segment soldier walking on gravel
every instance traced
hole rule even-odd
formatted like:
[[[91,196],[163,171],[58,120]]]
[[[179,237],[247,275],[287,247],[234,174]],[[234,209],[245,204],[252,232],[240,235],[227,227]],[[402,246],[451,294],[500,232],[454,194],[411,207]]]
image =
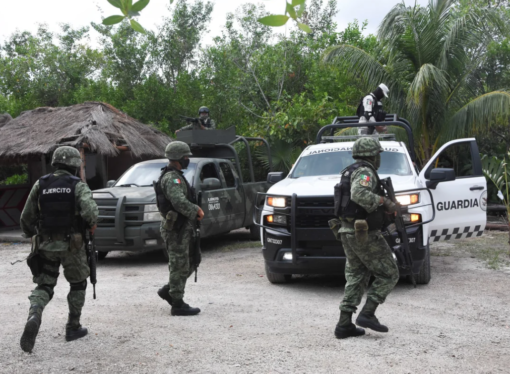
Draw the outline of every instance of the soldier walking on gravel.
[[[161,175],[155,185],[158,208],[162,216],[161,233],[166,245],[169,261],[169,282],[158,290],[158,295],[172,306],[171,314],[175,316],[186,316],[199,314],[200,309],[192,307],[185,303],[183,299],[186,282],[189,276],[193,273],[200,262],[200,258],[193,258],[191,247],[194,243],[194,235],[193,224],[195,220],[202,220],[204,212],[195,202],[192,189],[185,178],[182,171],[188,167],[192,154],[188,145],[180,141],[174,141],[166,146],[165,155],[170,162],[162,171]]]
[[[64,276],[71,286],[67,297],[69,309],[69,314],[66,326],[66,341],[71,341],[87,335],[87,329],[82,327],[80,323],[81,312],[84,305],[89,270],[83,237],[86,227],[92,234],[97,227],[98,209],[88,186],[75,176],[81,164],[80,154],[76,148],[64,146],[54,151],[51,165],[57,168],[55,172],[42,177],[34,184],[21,216],[21,227],[25,235],[32,238],[32,252],[28,260],[33,276],[33,280],[37,285],[29,297],[30,303],[29,316],[20,341],[21,348],[26,352],[32,352],[41,323],[42,312],[53,296],[61,264],[63,266]]]
[[[357,161],[342,171],[340,184],[341,192],[341,228],[338,232],[347,258],[345,273],[347,281],[343,300],[340,306],[340,319],[335,330],[335,336],[340,339],[366,334],[364,330],[355,326],[351,320],[359,305],[372,274],[376,279],[368,290],[366,303],[357,318],[356,325],[380,332],[387,332],[389,328],[380,324],[375,315],[376,308],[383,303],[397,282],[399,277],[398,267],[391,250],[381,233],[385,218],[385,214],[394,214],[396,206],[392,201],[385,196],[377,173],[381,160],[380,153],[384,151],[376,138],[365,137],[357,140],[353,146],[353,157]]]

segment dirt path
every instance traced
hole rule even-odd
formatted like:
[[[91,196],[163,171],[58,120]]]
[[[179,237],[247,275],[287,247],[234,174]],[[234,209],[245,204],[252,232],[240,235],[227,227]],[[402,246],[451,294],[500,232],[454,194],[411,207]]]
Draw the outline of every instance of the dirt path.
[[[208,241],[197,283],[189,282],[186,299],[191,305],[201,307],[202,313],[195,317],[171,317],[169,306],[157,297],[156,290],[167,280],[167,266],[161,253],[111,253],[100,265],[96,301],[88,291],[82,322],[89,330],[89,336],[75,342],[65,343],[64,330],[67,314],[66,295],[69,287],[62,276],[55,290],[55,296],[44,312],[42,325],[33,354],[25,354],[18,346],[29,306],[27,297],[33,287],[26,264],[9,265],[10,261],[23,258],[29,250],[27,245],[0,245],[0,270],[2,287],[0,306],[0,373],[7,373],[249,373],[508,373],[510,365],[510,290],[510,273],[507,269],[493,270],[488,268],[485,261],[472,257],[472,252],[459,250],[463,245],[433,249],[431,284],[413,289],[409,283],[400,282],[378,313],[380,320],[391,328],[387,335],[369,331],[366,336],[339,341],[334,338],[333,331],[339,314],[338,305],[343,293],[343,278],[301,277],[286,285],[270,285],[265,276],[260,248],[245,248],[237,240],[247,240],[246,232],[229,234],[225,239]],[[477,240],[483,246],[494,241],[493,237]],[[445,248],[458,248],[446,255]]]

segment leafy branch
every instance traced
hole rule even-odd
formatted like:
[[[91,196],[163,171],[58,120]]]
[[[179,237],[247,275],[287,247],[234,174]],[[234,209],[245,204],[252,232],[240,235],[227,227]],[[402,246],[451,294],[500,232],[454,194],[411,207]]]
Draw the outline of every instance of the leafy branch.
[[[102,21],[103,24],[108,26],[116,24],[122,22],[125,18],[129,19],[131,27],[136,31],[142,33],[146,33],[145,29],[135,20],[132,18],[139,16],[141,11],[149,4],[150,0],[140,0],[133,4],[132,0],[107,0],[111,5],[121,10],[124,15],[116,15],[110,16],[106,18]],[[174,1],[170,0],[170,4]]]
[[[286,1],[286,7],[284,15],[269,15],[258,19],[258,23],[259,22],[264,25],[274,27],[279,27],[285,25],[290,18],[296,21],[298,27],[303,31],[310,33],[313,31],[311,29],[307,24],[300,22],[304,13],[306,0],[292,0],[290,3]]]

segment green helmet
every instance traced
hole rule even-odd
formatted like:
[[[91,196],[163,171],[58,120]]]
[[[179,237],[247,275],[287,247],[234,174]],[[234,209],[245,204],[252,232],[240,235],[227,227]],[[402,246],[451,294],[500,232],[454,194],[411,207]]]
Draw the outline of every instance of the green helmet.
[[[166,146],[165,153],[165,157],[169,159],[170,160],[179,160],[183,158],[185,156],[192,156],[192,154],[189,145],[181,141],[173,141]]]
[[[371,137],[364,137],[357,139],[353,146],[353,158],[362,157],[371,157],[376,156],[380,153],[384,151],[379,142],[378,139]]]
[[[81,159],[80,152],[75,148],[68,146],[61,146],[54,151],[51,164],[52,166],[56,166],[58,164],[65,165],[74,168],[80,168],[82,160]]]
[[[209,114],[209,109],[207,107],[203,106],[201,107],[200,107],[198,112],[199,116],[202,112],[204,112]]]

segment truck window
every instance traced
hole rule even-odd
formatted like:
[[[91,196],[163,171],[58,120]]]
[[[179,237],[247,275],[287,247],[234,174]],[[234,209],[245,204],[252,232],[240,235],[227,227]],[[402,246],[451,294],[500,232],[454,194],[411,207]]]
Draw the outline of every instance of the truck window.
[[[455,143],[449,146],[440,153],[436,158],[427,171],[425,176],[428,178],[432,169],[435,168],[451,168],[455,170],[456,178],[471,177],[475,176],[471,152],[471,142],[464,142],[462,143]]]
[[[333,152],[318,153],[301,157],[298,162],[292,173],[291,178],[327,175],[337,175],[345,168],[355,162],[350,151],[339,151]],[[399,175],[403,176],[408,175],[412,175],[412,171],[405,153],[386,151],[381,154],[381,165],[378,171],[380,174]]]
[[[161,173],[161,169],[166,166],[168,162],[158,163],[143,163],[134,165],[124,173],[116,183],[115,186],[151,187],[154,180],[157,181]],[[190,164],[187,169],[183,171],[185,176],[188,181],[193,180],[189,178],[194,172],[196,165],[191,163]]]
[[[221,180],[219,176],[216,167],[217,166],[213,163],[208,163],[204,165],[203,165],[202,169],[200,173],[200,180],[202,183],[205,179],[210,178],[215,178],[219,180]]]
[[[227,187],[235,187],[235,177],[233,172],[229,164],[227,163],[221,162],[220,164],[220,168],[222,172],[226,182]]]

